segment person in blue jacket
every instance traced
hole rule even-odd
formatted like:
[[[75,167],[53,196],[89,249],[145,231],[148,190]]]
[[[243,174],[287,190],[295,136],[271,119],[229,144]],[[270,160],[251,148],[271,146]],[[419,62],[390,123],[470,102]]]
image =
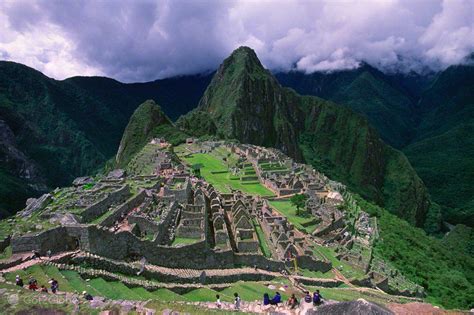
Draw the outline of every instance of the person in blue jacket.
[[[264,293],[263,300],[263,305],[269,305],[270,303],[270,298],[268,293]]]
[[[275,296],[273,298],[270,303],[272,305],[277,305],[282,302],[281,296],[279,292],[276,292]]]

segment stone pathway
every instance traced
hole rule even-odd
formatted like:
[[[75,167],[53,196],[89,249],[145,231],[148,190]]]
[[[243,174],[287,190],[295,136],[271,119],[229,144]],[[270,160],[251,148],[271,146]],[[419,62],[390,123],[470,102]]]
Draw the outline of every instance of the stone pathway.
[[[78,251],[67,251],[69,252],[64,252],[54,255],[53,254],[51,258],[46,257],[42,257],[38,259],[31,259],[31,258],[16,265],[5,269],[0,270],[1,273],[5,273],[14,272],[18,270],[22,270],[37,264],[39,264],[47,262],[53,262],[61,259],[68,256],[72,256],[74,254],[78,253]],[[32,256],[31,252],[29,256]]]
[[[310,310],[315,309],[312,303],[307,303],[303,301],[300,301],[300,305],[294,309],[290,309],[287,305],[283,304],[277,306],[267,305],[265,306],[259,301],[250,302],[242,301],[240,311],[247,313],[270,314],[277,314],[300,315],[305,315]],[[225,311],[235,311],[234,303],[223,302],[221,308],[218,308],[216,304],[211,302],[197,302],[193,304],[198,306],[216,310],[219,309]],[[335,301],[326,301],[325,304],[331,304],[336,303]]]

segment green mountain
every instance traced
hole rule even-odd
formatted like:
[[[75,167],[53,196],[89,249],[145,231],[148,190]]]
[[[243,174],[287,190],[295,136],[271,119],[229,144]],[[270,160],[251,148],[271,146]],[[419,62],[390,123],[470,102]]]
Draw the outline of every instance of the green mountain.
[[[443,218],[452,223],[464,223],[474,227],[474,187],[472,183],[474,179],[474,165],[471,157],[474,156],[473,128],[474,124],[474,66],[470,65],[453,66],[435,75],[430,73],[423,75],[413,73],[405,74],[385,74],[364,63],[359,69],[326,73],[305,74],[300,72],[279,73],[275,75],[283,85],[288,86],[303,94],[319,96],[343,104],[364,115],[380,134],[383,140],[404,151],[409,160],[427,187],[434,201],[441,205]],[[432,215],[437,216],[436,211]]]
[[[125,84],[112,79],[97,77],[77,77],[59,81],[49,78],[35,70],[20,64],[0,61],[0,217],[13,213],[24,206],[26,198],[40,194],[48,189],[69,184],[75,177],[92,173],[108,160],[115,155],[122,135],[130,117],[139,104],[148,99],[158,100],[170,117],[176,117],[196,106],[210,79],[210,75],[181,77],[145,83]]]
[[[365,116],[368,120],[378,131],[384,141],[397,148],[403,147],[413,136],[412,131],[415,123],[413,113],[414,101],[412,97],[402,85],[394,84],[394,80],[367,64],[362,64],[362,66],[354,70],[333,72],[329,73],[317,72],[310,74],[294,71],[287,73],[277,73],[276,77],[282,85],[294,88],[299,94],[317,96],[344,105]]]
[[[152,138],[159,137],[163,137],[172,144],[176,144],[185,141],[187,135],[176,128],[174,126],[170,119],[165,115],[160,106],[156,104],[153,100],[148,100],[141,104],[134,112],[124,132],[116,157],[116,164],[118,167],[122,167],[126,166],[133,156],[141,150],[145,144],[149,142]]]
[[[450,67],[437,75],[434,81],[423,93],[416,107],[419,112],[420,122],[416,129],[416,137],[413,142],[403,149],[429,189],[434,200],[442,205],[445,219],[450,222],[461,223],[474,226],[474,163],[474,65],[460,65]]]
[[[227,58],[218,69],[197,108],[177,121],[179,127],[197,136],[209,134],[226,139],[236,139],[242,142],[274,147],[299,160],[305,160],[335,179],[345,183],[365,197],[375,201],[415,225],[423,227],[430,205],[429,196],[422,182],[404,155],[400,152],[384,144],[376,132],[365,119],[348,108],[314,97],[307,96],[302,97],[290,89],[282,87],[271,73],[263,68],[254,51],[246,47],[240,47]]]

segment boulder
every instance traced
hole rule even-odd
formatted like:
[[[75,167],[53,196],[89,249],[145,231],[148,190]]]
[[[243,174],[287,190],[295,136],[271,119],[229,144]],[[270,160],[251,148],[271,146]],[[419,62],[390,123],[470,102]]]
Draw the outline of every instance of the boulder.
[[[126,174],[125,170],[121,169],[116,169],[108,173],[107,178],[110,179],[122,179]]]
[[[80,186],[82,186],[86,184],[92,183],[94,182],[93,178],[89,177],[85,176],[87,177],[79,177],[75,179],[74,180],[72,184],[77,187]]]
[[[81,222],[80,221],[76,215],[69,213],[55,213],[50,220],[51,223],[59,222],[62,225],[71,225],[78,224]]]
[[[52,195],[48,193],[47,193],[36,199],[32,198],[28,199],[26,208],[22,211],[20,213],[21,216],[24,217],[30,216],[33,212],[40,210],[47,206],[52,200]]]

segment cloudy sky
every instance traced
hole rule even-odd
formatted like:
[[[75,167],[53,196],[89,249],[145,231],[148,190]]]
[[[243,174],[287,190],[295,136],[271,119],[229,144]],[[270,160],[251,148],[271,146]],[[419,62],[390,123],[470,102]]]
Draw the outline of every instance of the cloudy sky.
[[[263,0],[229,1],[193,0],[86,0],[82,1],[34,0],[0,0],[0,59],[20,62],[35,68],[54,78],[61,79],[76,75],[105,75],[125,82],[144,81],[176,75],[196,73],[214,69],[234,49],[242,45],[253,47],[266,67],[275,70],[297,69],[308,72],[355,68],[362,60],[389,71],[431,69],[437,70],[460,62],[474,50],[474,0],[381,0],[374,1],[324,0],[303,1]]]

